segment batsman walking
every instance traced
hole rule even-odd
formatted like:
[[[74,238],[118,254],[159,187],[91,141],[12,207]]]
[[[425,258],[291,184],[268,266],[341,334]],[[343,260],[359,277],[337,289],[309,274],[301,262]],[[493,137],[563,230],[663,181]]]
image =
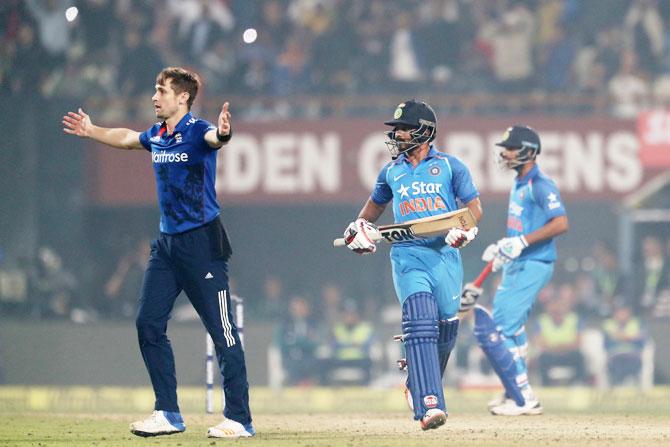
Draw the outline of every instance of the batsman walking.
[[[402,308],[402,336],[407,356],[408,379],[407,383],[408,401],[412,403],[415,418],[424,430],[437,428],[446,422],[447,412],[442,383],[442,377],[451,351],[455,344],[459,322],[457,315],[463,276],[461,257],[458,249],[473,240],[477,234],[477,226],[469,229],[453,228],[445,236],[394,243],[390,253],[395,290]],[[392,200],[395,223],[441,214],[458,209],[459,204],[469,208],[477,221],[481,218],[482,212],[479,196],[468,169],[459,159],[438,151],[432,144],[436,135],[436,116],[432,108],[424,102],[409,100],[399,105],[395,111],[393,119],[384,123],[394,129],[387,133],[387,144],[393,159],[379,173],[375,188],[354,222],[350,223],[344,233],[345,243],[348,248],[359,254],[375,253],[379,230],[373,224],[382,214]]]
[[[502,148],[497,155],[497,161],[502,168],[514,170],[517,176],[510,193],[507,222],[507,236],[488,246],[482,256],[483,261],[491,262],[493,271],[502,270],[502,280],[495,294],[492,314],[480,305],[475,306],[475,334],[478,342],[504,386],[506,394],[488,403],[491,414],[508,416],[542,414],[543,408],[528,383],[526,359],[528,347],[525,326],[529,314],[538,294],[551,278],[556,258],[556,250],[554,238],[568,230],[568,219],[556,184],[539,169],[535,159],[541,150],[541,142],[538,134],[528,126],[517,125],[507,129],[498,145]]]
[[[232,252],[225,230],[219,218],[220,208],[216,200],[215,182],[217,150],[232,138],[229,104],[224,103],[216,125],[195,117],[190,110],[201,84],[196,74],[178,67],[168,67],[158,74],[152,99],[158,122],[142,133],[123,128],[106,128],[94,125],[82,108],[63,117],[64,133],[92,139],[118,149],[146,150],[151,153],[156,180],[160,213],[160,235],[151,243],[151,252],[144,276],[136,321],[140,350],[151,380],[156,399],[153,413],[148,419],[131,423],[131,433],[140,436],[154,436],[184,432],[185,425],[178,406],[176,377],[173,351],[166,333],[168,321],[177,295],[184,290],[213,340],[223,380],[226,403],[223,422],[207,430],[208,437],[234,438],[254,436],[255,432],[249,407],[247,374],[244,355],[237,329],[233,319],[228,277],[228,261]]]

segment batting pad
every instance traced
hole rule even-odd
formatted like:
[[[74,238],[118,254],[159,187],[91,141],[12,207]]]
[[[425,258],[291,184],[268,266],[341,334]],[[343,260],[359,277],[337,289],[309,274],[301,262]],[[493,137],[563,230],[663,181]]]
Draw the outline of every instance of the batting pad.
[[[451,353],[456,343],[459,325],[459,321],[458,317],[454,317],[448,320],[439,320],[439,333],[437,345],[438,349],[440,368],[441,376],[443,376]]]
[[[511,398],[520,406],[525,405],[525,400],[518,385],[516,380],[517,372],[517,367],[513,355],[504,344],[504,337],[497,329],[490,312],[485,308],[480,305],[475,305],[474,309],[475,315],[475,320],[474,333],[480,346],[500,379],[505,389],[507,396]]]
[[[420,420],[428,410],[433,408],[446,409],[439,365],[437,343],[439,334],[437,302],[432,294],[425,292],[421,292],[410,295],[404,302],[402,313],[403,339],[407,356],[408,376],[408,387],[411,393],[414,405],[415,419]]]

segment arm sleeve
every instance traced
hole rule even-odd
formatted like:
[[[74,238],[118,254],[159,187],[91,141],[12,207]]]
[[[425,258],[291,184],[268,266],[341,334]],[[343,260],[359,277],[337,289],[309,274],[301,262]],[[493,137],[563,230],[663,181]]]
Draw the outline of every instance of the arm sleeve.
[[[379,205],[386,204],[392,200],[393,194],[391,189],[386,179],[386,175],[388,171],[390,164],[387,164],[380,172],[377,179],[375,186],[372,192],[371,197],[372,201]]]
[[[151,152],[150,137],[151,139],[150,131],[151,133],[151,128],[150,128],[145,131],[141,133],[140,132],[139,140],[141,144],[147,151]]]
[[[466,166],[462,161],[452,156],[449,160],[452,168],[452,186],[456,196],[463,204],[467,203],[478,197],[480,195],[475,185],[468,168]]]
[[[533,184],[533,193],[535,201],[544,212],[548,220],[550,220],[556,217],[566,215],[566,210],[561,200],[560,193],[554,182],[546,179],[541,179]]]
[[[193,131],[195,137],[200,143],[203,149],[210,151],[211,150],[217,150],[221,148],[210,147],[205,138],[205,134],[211,130],[216,130],[216,126],[212,124],[207,121],[200,119],[195,122]]]

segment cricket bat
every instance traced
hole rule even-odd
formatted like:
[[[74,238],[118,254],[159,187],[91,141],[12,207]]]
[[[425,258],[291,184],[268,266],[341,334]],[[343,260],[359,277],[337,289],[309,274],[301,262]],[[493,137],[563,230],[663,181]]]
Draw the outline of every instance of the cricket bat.
[[[383,241],[389,243],[394,243],[414,240],[418,238],[426,238],[444,235],[452,228],[456,227],[466,229],[466,230],[476,226],[476,221],[469,208],[464,208],[439,215],[422,218],[409,221],[402,223],[378,226],[381,237],[374,242]],[[334,247],[345,246],[344,238],[338,238],[333,241]]]
[[[461,295],[461,306],[458,315],[461,316],[473,308],[481,295],[483,290],[481,286],[492,271],[493,261],[489,261],[474,281],[467,283],[463,288]]]

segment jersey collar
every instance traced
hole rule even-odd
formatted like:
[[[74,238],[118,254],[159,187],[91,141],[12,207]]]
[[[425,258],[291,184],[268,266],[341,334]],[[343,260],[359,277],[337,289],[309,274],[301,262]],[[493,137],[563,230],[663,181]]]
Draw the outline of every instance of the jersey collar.
[[[429,151],[426,156],[421,162],[421,163],[431,158],[435,157],[438,153],[438,152],[432,144],[429,147]],[[407,158],[406,153],[402,153],[399,157],[400,160],[406,163],[410,163],[409,162]]]
[[[173,130],[173,134],[184,131],[187,124],[193,117],[192,112],[188,111],[177,124]],[[163,121],[160,126],[159,132],[162,137],[167,130],[167,125],[165,121]]]
[[[536,164],[531,170],[522,177],[516,179],[516,184],[519,185],[524,184],[536,177],[539,173],[539,168],[537,164]]]

